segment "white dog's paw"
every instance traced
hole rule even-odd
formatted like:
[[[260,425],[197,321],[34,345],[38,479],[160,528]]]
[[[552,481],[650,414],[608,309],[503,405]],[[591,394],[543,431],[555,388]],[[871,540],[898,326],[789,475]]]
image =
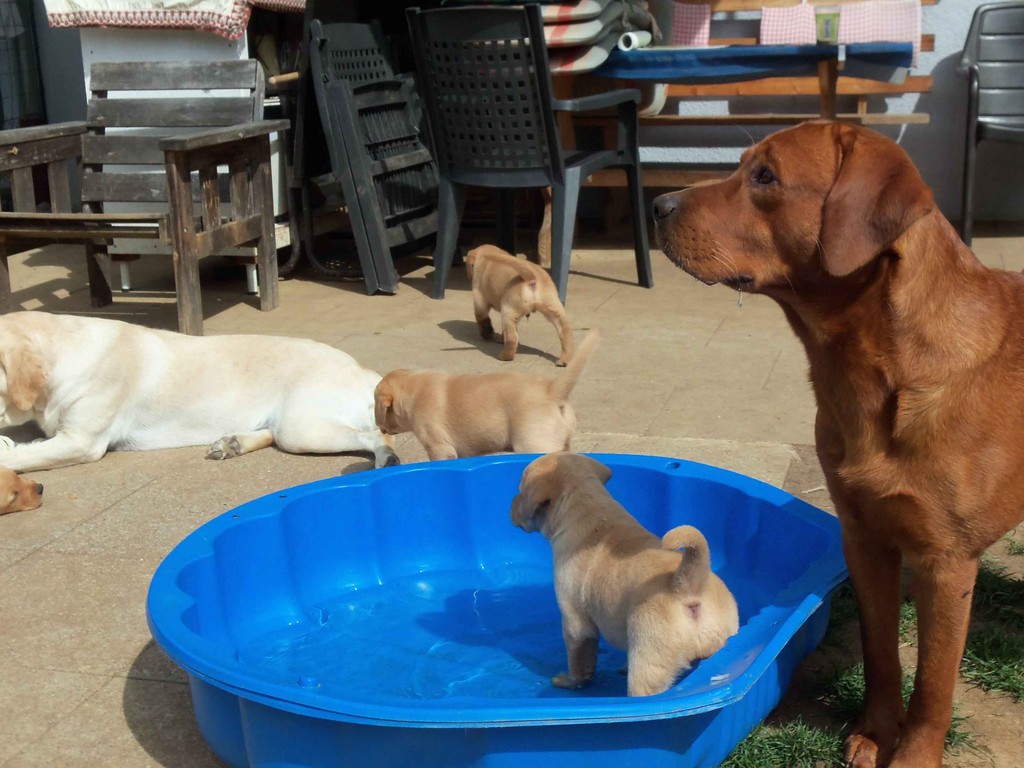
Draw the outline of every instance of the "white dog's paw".
[[[236,436],[229,436],[216,441],[209,446],[207,450],[206,458],[213,460],[223,460],[239,456],[242,453],[241,446]]]
[[[0,435],[0,450],[8,450],[13,448],[16,446],[16,442],[8,436],[4,435]]]

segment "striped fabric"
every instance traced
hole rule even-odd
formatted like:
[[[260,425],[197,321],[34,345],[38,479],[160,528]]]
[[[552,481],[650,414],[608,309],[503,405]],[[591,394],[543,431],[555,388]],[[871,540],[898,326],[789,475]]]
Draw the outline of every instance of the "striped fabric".
[[[710,6],[705,4],[691,4],[678,2],[673,4],[673,10],[671,44],[675,46],[707,47],[709,38],[711,13]]]
[[[804,3],[790,7],[762,8],[759,43],[763,45],[814,45],[817,41],[817,32],[814,6]]]
[[[839,43],[874,42],[910,42],[914,45],[913,66],[917,66],[922,28],[921,17],[921,6],[919,0],[863,0],[862,2],[850,3],[840,6],[839,30]]]

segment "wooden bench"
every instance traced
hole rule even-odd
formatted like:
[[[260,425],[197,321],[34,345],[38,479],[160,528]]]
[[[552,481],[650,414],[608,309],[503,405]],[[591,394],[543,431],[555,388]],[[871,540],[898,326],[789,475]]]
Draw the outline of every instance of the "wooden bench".
[[[108,245],[118,238],[158,239],[171,245],[180,332],[201,336],[203,321],[198,266],[199,258],[243,245],[255,245],[261,309],[270,310],[278,305],[277,260],[274,233],[269,134],[288,128],[285,120],[262,121],[264,84],[262,72],[256,60],[213,62],[98,63],[91,68],[87,121],[0,132],[0,173],[11,176],[13,211],[0,212],[0,313],[14,310],[7,259],[10,250],[55,241],[80,243],[85,245],[92,305],[99,308],[112,302]],[[49,185],[49,212],[38,212],[32,169],[44,166]],[[225,90],[225,96],[139,98],[138,92],[187,90]],[[68,169],[71,159],[77,159],[81,173],[81,213],[73,212]],[[107,204],[152,204],[160,204],[155,212],[105,212]],[[220,203],[230,201],[230,216],[223,216]]]
[[[772,77],[724,83],[668,84],[668,104],[661,113],[640,118],[641,126],[674,127],[705,126],[787,126],[818,118],[836,119],[874,126],[928,123],[930,115],[920,112],[899,113],[872,111],[876,98],[928,92],[933,88],[930,75],[908,75],[903,82],[890,82],[843,76],[837,59],[819,63],[817,76],[795,77]],[[682,187],[726,175],[721,171],[644,164],[644,187]],[[744,97],[744,111],[724,114],[675,114],[671,112],[677,100],[729,100]],[[799,4],[800,0],[674,0],[683,3],[707,3],[715,13],[757,12],[763,7],[783,7]],[[757,45],[757,37],[725,37],[715,34],[720,21],[712,19],[710,45]],[[587,186],[618,187],[625,183],[615,173],[598,173],[591,177]],[[807,110],[777,112],[778,99],[792,97],[807,101]],[[608,119],[603,116],[577,120],[577,126],[605,127]],[[920,46],[922,52],[934,51],[934,35],[923,33]],[[835,6],[860,0],[810,0],[813,5]],[[610,88],[636,85],[629,81],[609,80],[602,88]],[[921,0],[922,6],[934,5],[938,0]],[[752,96],[755,107],[747,111],[751,100]],[[764,110],[757,108],[763,102]]]

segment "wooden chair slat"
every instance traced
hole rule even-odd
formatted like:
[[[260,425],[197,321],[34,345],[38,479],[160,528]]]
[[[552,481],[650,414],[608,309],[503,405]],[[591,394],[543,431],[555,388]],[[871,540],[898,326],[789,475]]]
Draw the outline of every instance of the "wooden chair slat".
[[[90,91],[145,90],[163,90],[237,88],[252,90],[256,87],[256,73],[249,60],[238,61],[192,62],[144,62],[122,63],[95,63],[90,70]]]
[[[159,146],[160,136],[139,136],[116,134],[90,134],[82,137],[82,162],[87,165],[108,163],[122,165],[144,164],[149,165],[163,165],[165,156]]]
[[[93,128],[135,127],[159,127],[163,128],[224,126],[247,122],[253,119],[253,99],[249,97],[198,97],[190,98],[91,99],[87,108],[87,123]]]

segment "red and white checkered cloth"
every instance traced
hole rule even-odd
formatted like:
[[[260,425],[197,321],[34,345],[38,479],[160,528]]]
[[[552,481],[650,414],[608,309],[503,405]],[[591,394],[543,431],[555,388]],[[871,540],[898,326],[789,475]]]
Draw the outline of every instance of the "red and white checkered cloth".
[[[784,7],[762,8],[759,40],[761,45],[814,45],[817,41],[815,7],[805,2],[799,5]]]
[[[911,42],[914,48],[912,66],[916,66],[919,54],[922,25],[920,0],[862,0],[862,2],[848,3],[840,6],[838,40],[840,44],[863,42]]]
[[[711,13],[710,5],[674,2],[673,9],[671,44],[675,46],[687,46],[706,47],[709,41]]]

